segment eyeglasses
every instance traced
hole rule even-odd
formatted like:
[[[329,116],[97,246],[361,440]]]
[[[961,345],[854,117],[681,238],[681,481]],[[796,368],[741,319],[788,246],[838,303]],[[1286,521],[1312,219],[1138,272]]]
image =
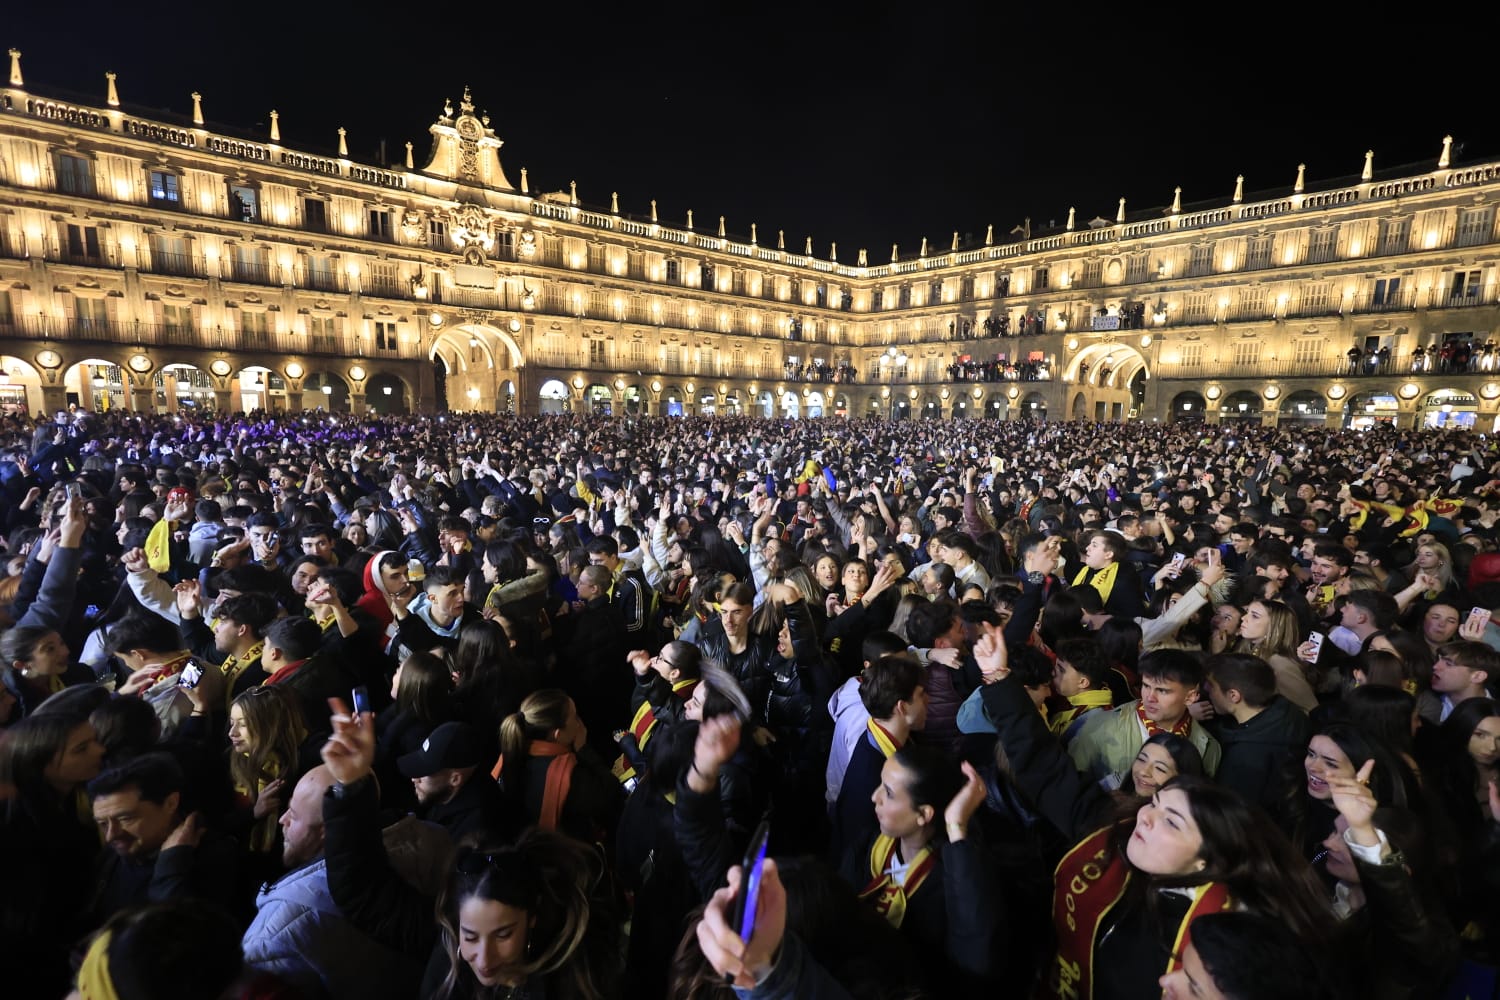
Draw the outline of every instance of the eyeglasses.
[[[508,854],[475,852],[460,858],[455,865],[455,870],[460,874],[472,876],[482,875],[490,871],[496,871],[501,869],[503,860],[509,856]]]

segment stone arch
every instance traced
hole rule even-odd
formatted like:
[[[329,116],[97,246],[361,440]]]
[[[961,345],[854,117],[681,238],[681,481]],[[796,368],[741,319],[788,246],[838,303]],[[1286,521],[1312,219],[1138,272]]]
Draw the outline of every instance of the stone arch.
[[[376,371],[367,376],[365,400],[366,406],[378,414],[403,414],[411,411],[412,401],[415,397],[414,389],[404,377],[398,373],[386,371]]]
[[[62,373],[62,381],[67,405],[95,412],[130,408],[130,377],[119,361],[106,359],[98,355],[92,355],[65,367]]]
[[[1071,410],[1071,419],[1076,420],[1083,420],[1087,419],[1088,414],[1086,397],[1084,392],[1080,391],[1075,393],[1072,401]]]
[[[1019,409],[1021,418],[1032,420],[1045,421],[1047,416],[1047,401],[1045,396],[1038,392],[1034,391],[1027,393],[1021,400]]]
[[[1145,370],[1149,379],[1149,366],[1144,356],[1135,348],[1119,342],[1107,343],[1093,343],[1082,347],[1064,367],[1063,380],[1122,389],[1126,388],[1139,372]],[[1080,378],[1080,369],[1085,363],[1089,370]]]
[[[1321,425],[1326,418],[1327,408],[1326,397],[1320,392],[1309,389],[1303,389],[1289,394],[1281,403],[1278,414],[1278,422],[1303,423],[1312,426]]]
[[[312,410],[320,407],[331,413],[346,413],[350,411],[350,387],[344,377],[336,372],[324,370],[316,370],[307,372],[302,382],[302,409]]]
[[[1220,405],[1221,420],[1229,420],[1260,421],[1263,407],[1263,399],[1258,393],[1248,390],[1240,390],[1225,396]]]
[[[553,379],[544,382],[541,386],[538,393],[539,410],[541,414],[558,414],[568,412],[570,394],[567,386],[561,380]]]
[[[0,415],[22,416],[35,413],[44,408],[42,375],[39,369],[24,359],[11,355],[2,355],[0,359]]]
[[[1203,420],[1205,415],[1206,402],[1202,394],[1196,391],[1189,390],[1179,393],[1173,397],[1170,405],[1171,421],[1194,420]]]

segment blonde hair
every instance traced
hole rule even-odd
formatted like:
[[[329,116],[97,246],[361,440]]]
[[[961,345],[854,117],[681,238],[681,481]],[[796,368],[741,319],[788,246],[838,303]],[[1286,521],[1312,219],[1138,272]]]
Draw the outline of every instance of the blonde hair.
[[[240,708],[250,746],[248,753],[232,753],[230,759],[230,774],[236,786],[248,790],[253,797],[258,791],[259,783],[285,776],[297,763],[299,747],[308,735],[299,705],[290,690],[282,687],[261,685],[247,690],[234,699],[232,706]]]

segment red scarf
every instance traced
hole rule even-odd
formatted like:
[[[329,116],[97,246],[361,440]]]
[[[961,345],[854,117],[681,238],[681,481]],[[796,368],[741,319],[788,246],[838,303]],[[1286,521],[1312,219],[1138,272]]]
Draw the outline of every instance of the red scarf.
[[[270,686],[280,684],[297,672],[310,658],[306,658],[284,665],[264,680],[263,685]]]
[[[902,747],[892,735],[872,718],[867,721],[868,733],[871,741],[886,759],[891,758]]]
[[[1054,923],[1058,938],[1058,953],[1044,996],[1091,1000],[1093,993],[1093,959],[1098,930],[1107,913],[1123,895],[1134,872],[1112,844],[1113,827],[1106,827],[1085,838],[1060,861],[1055,871]],[[1166,973],[1181,968],[1181,955],[1187,946],[1190,922],[1198,916],[1230,908],[1228,887],[1211,882],[1191,888],[1192,902],[1176,934]]]
[[[547,771],[541,808],[537,821],[538,828],[550,831],[557,831],[563,806],[570,790],[573,771],[577,763],[577,755],[572,747],[550,741],[536,740],[528,745],[528,755],[532,757],[553,757]]]
[[[1135,706],[1137,717],[1146,730],[1147,738],[1159,733],[1171,731],[1169,732],[1180,737],[1187,738],[1192,724],[1192,716],[1187,713],[1169,730],[1164,729],[1146,716],[1141,702],[1137,699]]]

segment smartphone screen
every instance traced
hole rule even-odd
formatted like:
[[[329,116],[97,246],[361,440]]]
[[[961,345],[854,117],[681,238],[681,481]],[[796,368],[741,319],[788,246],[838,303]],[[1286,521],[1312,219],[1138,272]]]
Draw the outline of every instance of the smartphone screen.
[[[183,689],[193,689],[199,684],[202,678],[202,667],[194,660],[190,660],[183,668],[179,677],[178,686]]]
[[[735,922],[742,940],[749,943],[754,931],[760,886],[766,857],[769,827],[767,821],[762,821],[753,834],[743,860],[742,890],[737,899],[737,913]]]
[[[353,705],[355,714],[359,716],[371,711],[368,691],[366,687],[362,686],[358,686],[353,689],[352,694]]]

